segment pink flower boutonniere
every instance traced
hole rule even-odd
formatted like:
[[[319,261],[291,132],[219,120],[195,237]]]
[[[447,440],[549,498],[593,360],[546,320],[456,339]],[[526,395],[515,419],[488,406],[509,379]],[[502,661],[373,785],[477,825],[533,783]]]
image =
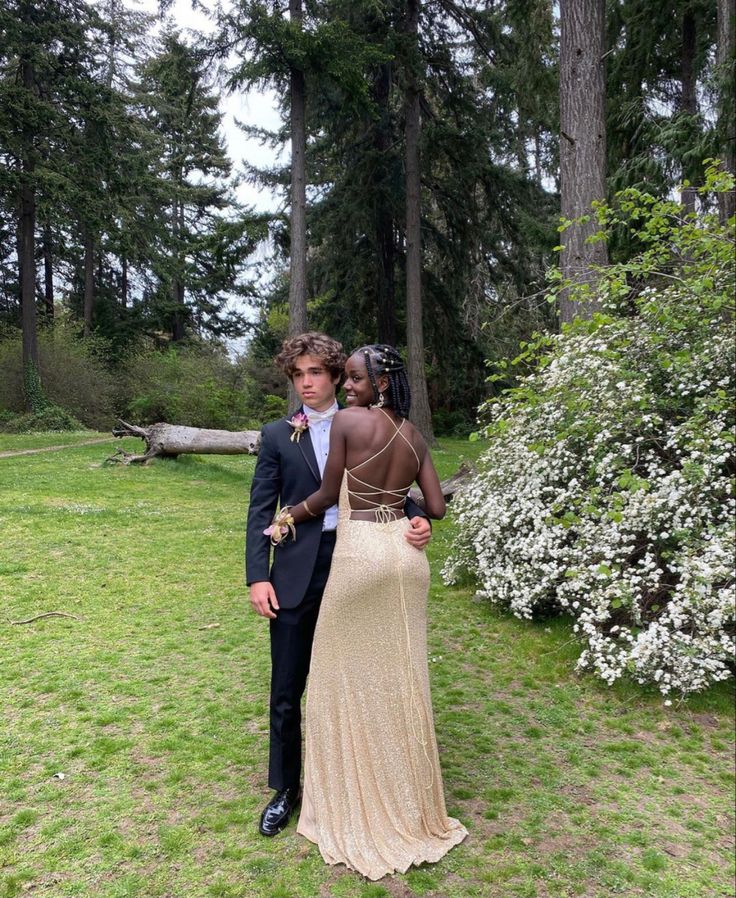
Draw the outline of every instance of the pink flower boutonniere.
[[[288,421],[289,425],[295,429],[291,435],[290,440],[298,443],[304,431],[308,430],[309,424],[309,420],[306,414],[302,412],[298,412]]]

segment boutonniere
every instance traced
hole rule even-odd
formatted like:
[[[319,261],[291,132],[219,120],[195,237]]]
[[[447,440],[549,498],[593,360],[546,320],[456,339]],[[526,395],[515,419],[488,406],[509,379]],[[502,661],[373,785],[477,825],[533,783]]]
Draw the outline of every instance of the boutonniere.
[[[289,439],[298,443],[302,434],[309,428],[309,420],[307,415],[302,412],[297,412],[292,418],[287,421],[294,430]]]

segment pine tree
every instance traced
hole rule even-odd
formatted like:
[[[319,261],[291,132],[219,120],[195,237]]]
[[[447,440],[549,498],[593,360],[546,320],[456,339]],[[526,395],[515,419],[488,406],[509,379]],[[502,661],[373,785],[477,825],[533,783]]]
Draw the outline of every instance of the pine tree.
[[[608,3],[607,54],[607,104],[609,193],[631,186],[663,195],[687,179],[695,186],[703,181],[703,160],[716,152],[713,130],[708,121],[713,81],[712,62],[716,33],[715,7],[710,0],[681,0],[668,4],[652,4],[644,0],[618,0]],[[628,253],[631,248],[619,238],[612,248],[614,253]],[[683,192],[688,207],[692,208],[694,193],[689,187]]]
[[[425,335],[421,372],[429,371],[430,404],[444,422],[470,422],[485,385],[484,355],[514,352],[520,340],[545,321],[546,303],[522,297],[541,288],[547,254],[553,244],[554,198],[541,186],[555,171],[556,95],[551,9],[545,0],[530,0],[522,12],[513,4],[499,4],[497,13],[464,12],[458,4],[425,1],[414,56],[421,90],[420,171],[422,323]],[[303,59],[308,71],[308,167],[313,198],[308,209],[310,324],[338,336],[348,346],[377,340],[407,347],[405,128],[405,73],[409,56],[405,30],[405,2],[383,4],[332,2],[304,35]],[[267,41],[252,49],[247,71],[253,79],[256,65],[277,64],[281,58]],[[288,185],[288,169],[251,173],[270,186]],[[275,83],[284,97],[288,87],[286,69]],[[283,302],[282,283],[276,283],[270,303]],[[286,242],[277,218],[273,225],[278,247]],[[527,25],[512,33],[509,24],[516,15]],[[524,136],[508,123],[524,119]],[[279,137],[251,129],[251,133],[279,141]],[[324,51],[327,33],[332,37],[329,56]],[[534,44],[529,38],[535,26],[541,30]]]
[[[528,48],[522,64],[518,61],[529,34],[509,32],[509,15],[517,13],[515,5],[464,23],[462,33],[440,4],[425,2],[422,10],[418,66],[422,87],[420,147],[423,322],[431,404],[444,420],[471,421],[485,382],[484,355],[506,355],[545,320],[546,303],[522,298],[543,286],[545,255],[553,244],[554,199],[539,184],[555,170],[556,101],[551,10],[544,2],[533,3],[517,15],[542,28],[534,52]],[[355,107],[339,89],[325,90],[312,103],[311,130],[319,135],[312,143],[310,161],[319,198],[310,209],[310,284],[319,300],[313,306],[319,325],[352,345],[374,339],[406,345],[404,129],[404,79],[406,43],[402,35],[404,3],[384,4],[381,16],[371,7],[350,3],[342,12],[351,30],[375,52],[366,72],[371,102]],[[520,119],[519,110],[523,104],[545,112],[535,128],[527,124],[533,115],[526,111],[528,159],[520,170],[518,131],[509,124]],[[535,84],[535,96],[529,100],[527,84]]]
[[[159,182],[162,199],[162,249],[150,263],[158,281],[148,300],[151,314],[176,342],[193,332],[222,336],[240,335],[245,324],[243,313],[228,308],[228,294],[248,293],[250,286],[241,282],[241,264],[263,232],[244,211],[229,220],[224,214],[226,209],[237,210],[229,190],[231,163],[226,154],[219,130],[222,116],[218,111],[218,98],[208,82],[205,59],[194,49],[186,45],[175,31],[164,34],[161,51],[140,69],[141,92],[136,101],[143,107],[148,127],[158,136],[162,147]]]
[[[91,58],[87,41],[97,24],[95,12],[82,0],[55,0],[43,4],[6,0],[0,8],[0,31],[5,38],[0,51],[0,142],[2,166],[0,196],[6,211],[16,215],[25,394],[28,410],[36,410],[44,405],[38,368],[36,293],[37,289],[37,225],[39,198],[43,193],[48,204],[63,190],[64,163],[72,138],[80,97],[91,82]]]
[[[307,252],[306,207],[306,89],[304,69],[296,61],[290,61],[290,107],[291,159],[291,208],[289,306],[289,335],[304,333],[307,329]],[[301,31],[303,20],[302,0],[289,0],[290,23],[293,29]]]

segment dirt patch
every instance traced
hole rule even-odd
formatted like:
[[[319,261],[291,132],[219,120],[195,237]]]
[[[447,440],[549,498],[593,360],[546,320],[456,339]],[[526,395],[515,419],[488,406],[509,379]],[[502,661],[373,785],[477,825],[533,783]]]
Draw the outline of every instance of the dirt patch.
[[[72,449],[81,446],[85,446],[103,443],[114,442],[114,437],[100,438],[92,440],[84,441],[77,443],[22,450],[4,451],[0,451],[0,458],[5,458],[29,455],[47,452],[58,451],[66,449]]]
[[[381,884],[392,897],[393,898],[415,898],[415,894],[402,881],[394,879],[393,877],[384,877],[380,882]]]
[[[39,873],[23,883],[22,889],[24,893],[35,894],[50,892],[53,894],[60,894],[56,889],[61,883],[66,881],[69,877],[61,873],[56,872],[52,873]]]
[[[547,824],[551,831],[539,840],[534,842],[534,848],[543,856],[554,854],[564,854],[571,857],[592,850],[597,844],[594,838],[584,833],[576,833],[576,829],[572,824],[567,814],[561,811],[552,811],[547,818]]]
[[[719,728],[721,724],[721,720],[712,714],[704,712],[691,712],[690,716],[692,720],[701,726],[706,728],[715,729]]]
[[[574,800],[577,805],[582,805],[589,806],[597,804],[597,801],[589,790],[585,786],[577,784],[565,784],[560,789],[562,794],[569,797]]]

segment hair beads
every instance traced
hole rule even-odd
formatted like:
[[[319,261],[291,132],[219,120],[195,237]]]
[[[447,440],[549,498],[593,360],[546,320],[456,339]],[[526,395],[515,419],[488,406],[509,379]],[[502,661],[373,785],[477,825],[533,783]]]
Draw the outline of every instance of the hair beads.
[[[401,417],[408,418],[411,405],[411,397],[409,385],[403,361],[397,350],[391,346],[383,344],[373,344],[362,347],[356,351],[361,353],[365,361],[368,377],[373,388],[375,400],[379,402],[380,393],[377,383],[377,377],[383,375],[388,378],[389,384],[387,393],[384,397],[385,404]]]

